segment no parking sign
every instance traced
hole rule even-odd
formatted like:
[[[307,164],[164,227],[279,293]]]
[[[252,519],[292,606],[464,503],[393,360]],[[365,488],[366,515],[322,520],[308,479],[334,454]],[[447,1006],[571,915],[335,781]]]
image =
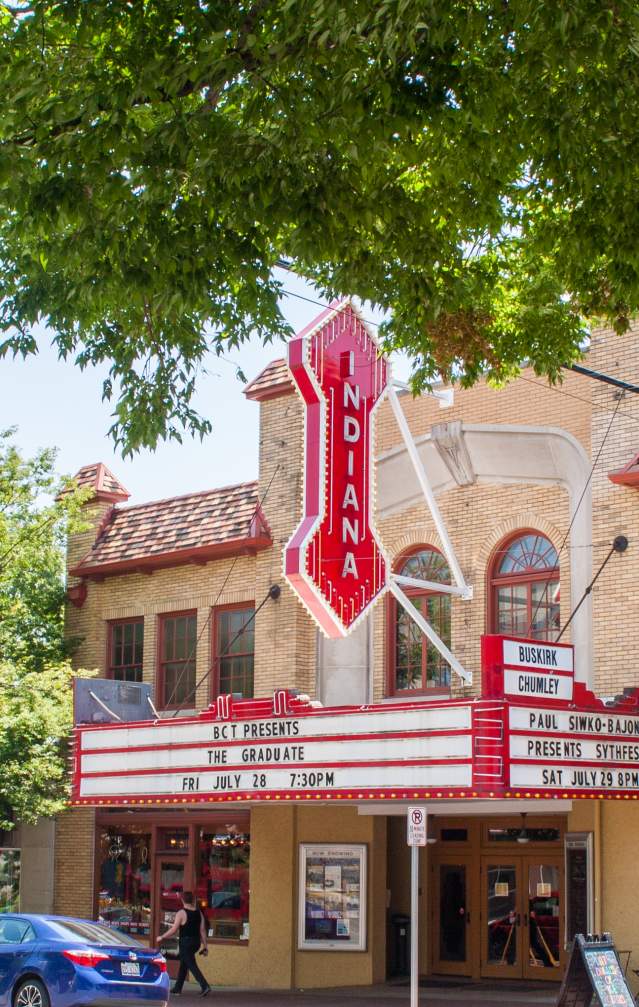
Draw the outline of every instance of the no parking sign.
[[[427,844],[426,833],[426,821],[427,817],[426,808],[422,807],[409,807],[407,813],[407,842],[409,846],[424,846]]]

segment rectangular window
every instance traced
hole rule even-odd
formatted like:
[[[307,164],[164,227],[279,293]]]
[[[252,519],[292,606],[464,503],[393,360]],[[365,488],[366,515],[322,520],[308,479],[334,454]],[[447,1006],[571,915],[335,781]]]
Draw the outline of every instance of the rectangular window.
[[[164,708],[195,708],[197,625],[197,614],[193,612],[162,617],[160,623],[160,642],[159,695],[160,705]]]
[[[245,698],[254,698],[254,606],[248,605],[243,607],[217,608],[215,615],[214,650],[217,673],[216,677],[218,694],[236,693]]]
[[[143,666],[143,648],[144,626],[143,619],[110,623],[108,677],[115,680],[138,683],[142,682]]]
[[[298,945],[299,949],[334,950],[366,950],[366,849],[364,845],[320,844],[300,844],[299,921]]]
[[[250,838],[248,821],[222,824],[214,830],[210,826],[199,831],[199,861],[197,870],[196,898],[205,917],[208,937],[217,940],[247,940],[249,936],[249,878]]]
[[[133,935],[150,936],[151,911],[150,906],[151,879],[150,856],[151,832],[116,827],[103,829],[99,836],[100,885],[98,903],[98,921],[111,928]]]

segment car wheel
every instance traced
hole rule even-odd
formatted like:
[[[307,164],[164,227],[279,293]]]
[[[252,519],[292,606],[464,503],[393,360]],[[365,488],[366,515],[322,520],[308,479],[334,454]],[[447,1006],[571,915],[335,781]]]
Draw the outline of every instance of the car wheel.
[[[12,1003],[14,1007],[50,1007],[50,999],[46,987],[41,981],[35,978],[29,978],[20,983],[15,992]]]

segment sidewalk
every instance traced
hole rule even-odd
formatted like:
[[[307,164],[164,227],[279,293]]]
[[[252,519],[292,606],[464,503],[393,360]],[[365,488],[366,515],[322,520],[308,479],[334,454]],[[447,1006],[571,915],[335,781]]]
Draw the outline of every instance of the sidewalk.
[[[315,990],[289,990],[277,991],[214,987],[206,999],[199,999],[199,988],[194,984],[186,984],[183,995],[170,1001],[171,1007],[199,1007],[203,1004],[213,1007],[257,1007],[261,1005],[289,1007],[398,1007],[409,1004],[410,990],[407,984],[390,983],[371,987],[355,987]],[[427,979],[420,987],[419,1007],[468,1007],[474,1005],[485,1007],[554,1007],[559,989],[558,984],[537,984],[518,988],[509,983],[484,985],[478,983],[456,984],[429,984]]]

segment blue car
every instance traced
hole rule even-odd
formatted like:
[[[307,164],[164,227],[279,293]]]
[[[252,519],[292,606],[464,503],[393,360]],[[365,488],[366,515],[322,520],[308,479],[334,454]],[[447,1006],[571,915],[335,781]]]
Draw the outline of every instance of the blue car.
[[[56,916],[24,914],[0,914],[0,1007],[136,1007],[166,1007],[169,996],[169,982],[165,957],[157,950],[148,948],[127,935],[94,922]]]

